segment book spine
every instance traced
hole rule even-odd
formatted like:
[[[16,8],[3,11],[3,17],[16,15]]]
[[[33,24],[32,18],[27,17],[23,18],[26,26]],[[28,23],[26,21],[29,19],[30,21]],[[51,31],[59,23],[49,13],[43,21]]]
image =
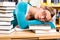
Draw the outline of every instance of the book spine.
[[[49,30],[35,30],[36,35],[37,34],[44,33],[55,33],[56,31],[56,29],[53,29]]]
[[[43,0],[43,3],[47,3],[47,0]]]
[[[1,29],[4,30],[9,30],[13,28],[13,25],[3,25],[1,26],[0,24],[0,31]]]
[[[3,18],[8,17],[13,17],[13,13],[0,13],[0,17],[5,17]]]
[[[0,22],[0,25],[11,25],[11,22]]]
[[[47,5],[49,5],[50,4],[51,6],[51,0],[47,0]]]
[[[60,24],[60,11],[59,13],[59,26]]]
[[[4,0],[2,1],[12,2],[16,0],[14,0]]]
[[[58,4],[58,0],[54,0],[54,4]]]
[[[60,8],[58,11],[58,23],[60,26]]]
[[[54,3],[54,0],[51,0],[51,3]]]
[[[13,29],[6,31],[0,31],[1,34],[9,34],[13,32],[15,30]]]
[[[59,26],[60,24],[60,16],[59,18]]]
[[[0,0],[1,3],[3,0]]]
[[[39,30],[35,30],[35,33],[38,34],[44,33],[48,33],[48,31]]]
[[[60,3],[60,0],[57,1]]]
[[[50,26],[46,27],[47,26],[42,27],[44,26],[29,26],[29,29],[35,30],[36,29],[48,30],[52,29],[51,28]]]
[[[10,18],[0,18],[0,21],[11,21],[15,19],[12,17]]]
[[[1,5],[0,6],[15,6],[15,2],[10,2],[4,1],[6,2],[0,2]]]
[[[40,0],[40,3],[43,3],[43,0]]]

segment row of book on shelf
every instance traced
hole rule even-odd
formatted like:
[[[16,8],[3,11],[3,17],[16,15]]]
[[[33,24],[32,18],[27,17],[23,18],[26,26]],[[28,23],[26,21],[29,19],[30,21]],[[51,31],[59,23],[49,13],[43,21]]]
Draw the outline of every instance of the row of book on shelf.
[[[40,7],[41,5],[50,6],[60,6],[60,0],[18,0],[18,2],[25,1],[23,2],[27,2],[33,6],[35,6]]]
[[[43,3],[52,3],[57,4],[55,3],[60,3],[60,0],[39,0]]]
[[[11,2],[16,2],[16,4],[21,1],[27,2],[31,4],[32,6],[36,6],[45,5],[49,6],[47,5],[51,6],[49,5],[53,6],[57,4],[59,4],[56,6],[59,6],[60,4],[60,0],[0,0],[0,2],[6,1]]]
[[[51,6],[55,6],[57,4],[58,7],[60,4],[60,0],[18,0],[19,3],[21,1],[28,2],[33,6],[38,6],[42,5]]]
[[[48,3],[46,4],[54,3],[55,4],[60,3],[60,0],[0,0],[0,2],[7,1],[12,2],[16,2],[16,1],[20,2],[18,1],[30,2],[35,3],[36,2],[37,3],[41,2],[39,3]],[[32,1],[33,1],[34,2],[32,2]]]

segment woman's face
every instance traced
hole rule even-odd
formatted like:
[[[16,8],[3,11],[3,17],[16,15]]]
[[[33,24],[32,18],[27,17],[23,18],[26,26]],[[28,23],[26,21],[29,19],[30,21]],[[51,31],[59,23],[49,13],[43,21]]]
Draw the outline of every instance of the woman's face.
[[[35,15],[35,18],[41,21],[42,21],[46,22],[51,20],[51,13],[49,11],[42,8],[41,8],[38,10],[37,11]]]

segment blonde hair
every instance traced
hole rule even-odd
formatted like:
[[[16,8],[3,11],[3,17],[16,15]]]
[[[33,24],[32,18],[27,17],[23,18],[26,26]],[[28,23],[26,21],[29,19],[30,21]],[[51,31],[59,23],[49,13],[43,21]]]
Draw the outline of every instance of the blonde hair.
[[[47,10],[51,13],[51,17],[53,17],[55,14],[54,8],[46,6],[41,6],[42,8]]]

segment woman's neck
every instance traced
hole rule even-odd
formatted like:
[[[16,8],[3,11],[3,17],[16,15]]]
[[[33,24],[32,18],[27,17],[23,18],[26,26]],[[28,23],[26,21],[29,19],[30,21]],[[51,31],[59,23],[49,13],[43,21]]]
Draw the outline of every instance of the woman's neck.
[[[37,8],[35,7],[30,6],[29,9],[29,10],[31,14],[31,15],[35,16],[36,12],[37,12]]]

